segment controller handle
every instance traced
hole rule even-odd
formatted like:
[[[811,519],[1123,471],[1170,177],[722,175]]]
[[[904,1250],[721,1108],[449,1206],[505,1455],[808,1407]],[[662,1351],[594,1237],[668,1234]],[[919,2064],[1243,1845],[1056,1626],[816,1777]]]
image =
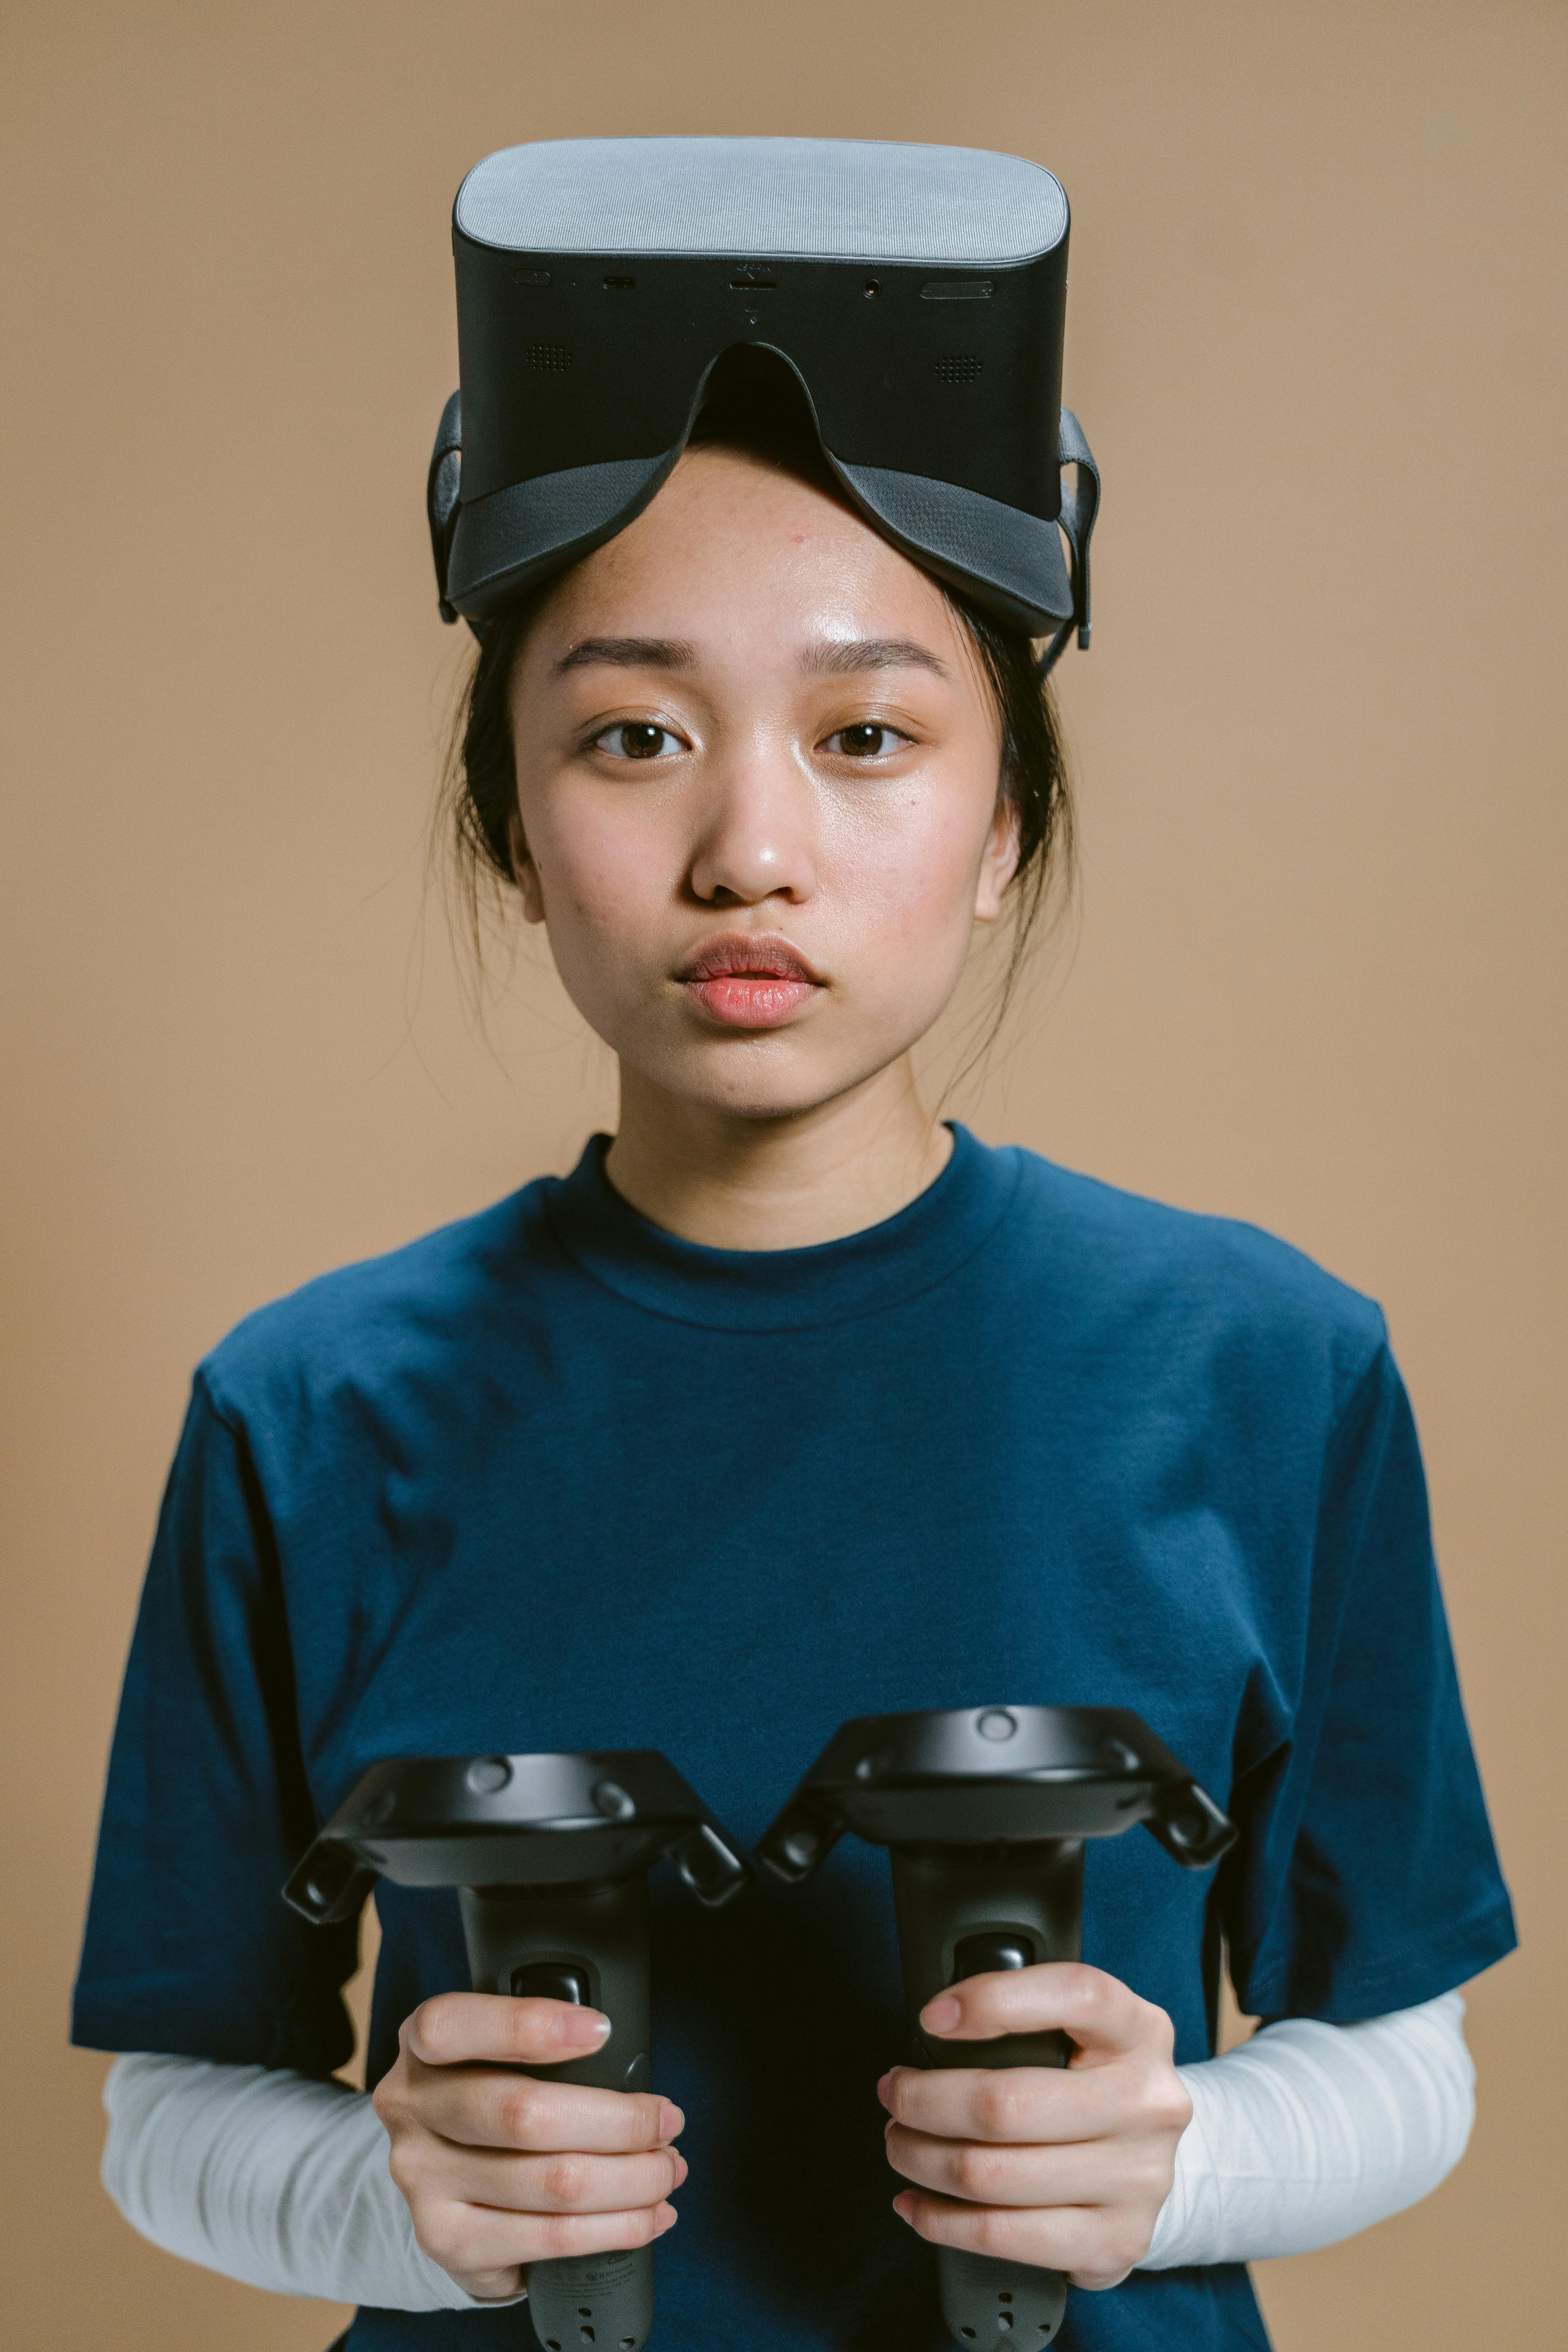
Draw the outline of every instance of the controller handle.
[[[1143,1721],[1125,1708],[995,1705],[858,1718],[840,1727],[761,1840],[758,1858],[786,1885],[808,1880],[847,1831],[890,1850],[906,1999],[912,2022],[933,1996],[974,1974],[1043,1962],[1076,1961],[1080,1956],[1083,1841],[1115,1837],[1139,1821],[1182,1867],[1208,1869],[1236,1840],[1236,1828]],[[942,2313],[959,2347],[984,2352],[1040,2352],[1056,2338],[1065,2311],[1066,2282],[1058,2273],[944,2248],[940,2253]],[[1060,2032],[1009,2036],[984,2042],[927,2040],[915,2025],[915,2063],[946,2069],[1068,2064],[1073,2045]]]
[[[598,2051],[558,2064],[521,2069],[538,2078],[621,2091],[647,2091],[651,2084],[648,1928],[646,1877],[641,1874],[616,1883],[529,1889],[502,1886],[458,1889],[473,1990],[479,1992],[547,1997],[598,2009],[611,2020],[611,2033]],[[641,2352],[654,2317],[654,2263],[652,2245],[532,2263],[527,2269],[528,2307],[543,2352]]]
[[[668,1858],[698,1902],[715,1909],[736,1895],[751,1875],[736,1844],[665,1757],[653,1749],[388,1759],[370,1768],[316,1837],[283,1889],[286,1901],[317,1925],[355,1917],[380,1876],[411,1888],[457,1888],[473,1989],[490,1994],[550,1997],[596,2008],[610,2019],[610,2035],[595,2053],[526,2073],[583,2085],[637,2093],[651,2087],[647,1870]],[[640,2352],[654,2323],[654,2264],[652,2246],[530,2264],[528,2307],[543,2352]]]
[[[929,2038],[918,2030],[919,2012],[941,1991],[972,1976],[1048,1961],[1078,1960],[1080,1953],[1084,1847],[1078,1840],[1051,1840],[992,1850],[912,1846],[892,1849],[892,1877],[906,1998],[915,2038],[914,2063],[948,2070],[1067,2065],[1074,2046],[1066,2033],[1051,2031],[973,2042]],[[956,2342],[982,2352],[1038,2352],[1055,2340],[1065,2313],[1067,2280],[1058,2272],[943,2246],[939,2251],[940,2293],[944,2319]]]

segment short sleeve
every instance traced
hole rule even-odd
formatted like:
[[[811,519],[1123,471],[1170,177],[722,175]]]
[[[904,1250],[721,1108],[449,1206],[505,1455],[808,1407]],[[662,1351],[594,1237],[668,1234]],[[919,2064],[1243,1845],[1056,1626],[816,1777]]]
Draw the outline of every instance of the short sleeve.
[[[1386,1344],[1354,1387],[1326,1454],[1321,1492],[1306,1671],[1292,1738],[1239,1777],[1232,1801],[1244,1835],[1216,1889],[1238,2000],[1248,2014],[1348,2021],[1424,2002],[1465,1981],[1511,1950],[1516,1937],[1465,1718],[1432,1546],[1425,1480],[1411,1406]]]
[[[339,1989],[355,1965],[357,1927],[314,1928],[285,1906],[279,1889],[318,1825],[300,1753],[289,1638],[266,1503],[242,1433],[223,1418],[199,1373],[163,1501],[130,1655],[113,1743],[72,2027],[74,2042],[100,2049],[177,2053],[326,2074],[348,2059],[353,2040]]]

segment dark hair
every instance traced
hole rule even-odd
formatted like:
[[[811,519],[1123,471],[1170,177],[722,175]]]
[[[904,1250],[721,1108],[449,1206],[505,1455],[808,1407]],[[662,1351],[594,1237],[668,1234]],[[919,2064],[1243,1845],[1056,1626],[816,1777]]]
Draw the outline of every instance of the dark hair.
[[[1074,821],[1068,769],[1051,696],[1028,636],[994,618],[963,592],[943,585],[942,593],[968,632],[994,699],[1001,734],[998,793],[1016,814],[1018,863],[1008,887],[1014,913],[1011,949],[985,1045],[999,1029],[1038,919],[1054,884],[1070,885],[1074,853]],[[487,627],[455,716],[444,792],[470,934],[478,949],[482,934],[481,906],[487,890],[514,883],[510,834],[519,803],[509,692],[517,656],[553,579],[531,592]],[[689,445],[736,447],[842,496],[823,455],[808,407],[792,373],[764,353],[737,350],[718,364]]]

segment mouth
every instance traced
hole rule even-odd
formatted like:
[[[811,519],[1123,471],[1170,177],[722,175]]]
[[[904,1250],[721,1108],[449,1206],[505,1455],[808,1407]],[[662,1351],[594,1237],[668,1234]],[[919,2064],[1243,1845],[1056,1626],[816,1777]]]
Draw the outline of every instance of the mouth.
[[[733,934],[706,940],[685,960],[677,975],[689,999],[721,1027],[757,1030],[779,1026],[802,1004],[819,992],[824,983],[805,958],[779,934]]]

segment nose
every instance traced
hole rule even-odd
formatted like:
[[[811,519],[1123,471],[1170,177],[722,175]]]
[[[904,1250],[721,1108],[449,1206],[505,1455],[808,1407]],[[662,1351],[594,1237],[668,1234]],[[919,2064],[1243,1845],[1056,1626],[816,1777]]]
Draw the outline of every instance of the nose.
[[[815,893],[817,879],[811,787],[786,757],[757,749],[714,776],[689,870],[689,887],[696,898],[711,905],[756,905],[776,897],[791,904],[802,903]]]

